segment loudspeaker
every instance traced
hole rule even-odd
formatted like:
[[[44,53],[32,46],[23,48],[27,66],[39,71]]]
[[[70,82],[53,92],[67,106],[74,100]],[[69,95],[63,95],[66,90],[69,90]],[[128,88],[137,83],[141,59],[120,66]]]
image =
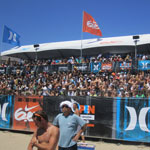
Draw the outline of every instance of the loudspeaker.
[[[139,36],[133,36],[133,39],[139,39]]]
[[[39,44],[35,44],[34,47],[35,48],[39,47]]]

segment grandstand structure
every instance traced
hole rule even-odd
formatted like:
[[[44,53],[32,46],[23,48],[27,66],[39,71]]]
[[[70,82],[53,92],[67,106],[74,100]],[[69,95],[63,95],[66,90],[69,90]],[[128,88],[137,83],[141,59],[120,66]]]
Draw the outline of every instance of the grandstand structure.
[[[71,41],[59,42],[47,43],[31,45],[27,45],[18,47],[15,47],[9,50],[7,50],[1,53],[1,56],[6,56],[24,59],[25,60],[45,59],[56,58],[66,58],[72,56],[77,57],[81,56],[81,50],[82,52],[82,56],[86,57],[89,56],[95,56],[99,54],[107,54],[107,53],[111,54],[115,54],[132,53],[134,57],[135,51],[136,48],[138,54],[139,53],[145,53],[145,54],[150,52],[150,34],[141,34],[143,35],[134,36],[136,35],[124,36],[114,37],[102,38],[88,39]],[[134,37],[139,37],[135,41]]]
[[[57,114],[59,113],[59,104],[63,101],[67,99],[71,101],[73,100],[80,104],[81,117],[87,121],[87,129],[85,133],[85,137],[92,137],[116,140],[140,142],[150,143],[150,75],[150,34],[146,34],[142,35],[138,35],[117,37],[108,38],[91,39],[72,41],[39,44],[16,47],[1,53],[1,55],[7,62],[2,63],[0,69],[0,103],[1,107],[0,128],[10,130],[31,131],[35,131],[35,125],[31,119],[32,113],[42,108],[48,115],[49,120],[52,122]],[[17,62],[11,63],[12,58],[19,58]],[[78,57],[84,56],[83,60]],[[136,56],[140,58],[134,60]]]

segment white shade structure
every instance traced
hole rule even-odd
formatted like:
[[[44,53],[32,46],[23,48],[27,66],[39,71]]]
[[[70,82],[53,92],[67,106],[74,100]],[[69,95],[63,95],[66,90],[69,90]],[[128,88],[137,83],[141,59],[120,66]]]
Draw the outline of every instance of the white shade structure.
[[[77,41],[72,41],[58,42],[48,43],[33,45],[28,45],[10,49],[1,53],[1,56],[8,56],[20,58],[25,59],[35,59],[37,54],[38,59],[58,58],[66,58],[72,56],[79,57],[81,53],[81,40],[75,40]],[[94,39],[86,39],[82,40],[82,55],[85,56],[97,55],[101,53],[101,54],[106,53],[120,53],[118,54],[125,53],[130,53],[130,52],[134,53],[135,49],[135,43],[133,38],[134,34],[130,36],[126,36],[114,37]],[[137,49],[142,52],[146,51],[150,51],[150,34],[144,34],[142,35],[138,35],[139,39],[137,43]]]

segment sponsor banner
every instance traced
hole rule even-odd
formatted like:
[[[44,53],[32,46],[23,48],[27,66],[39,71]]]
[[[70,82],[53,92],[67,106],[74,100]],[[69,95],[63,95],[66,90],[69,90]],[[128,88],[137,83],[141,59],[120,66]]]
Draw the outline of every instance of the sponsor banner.
[[[150,60],[141,60],[143,61],[138,61],[138,69],[141,70],[150,70]]]
[[[42,72],[48,73],[50,69],[49,70],[49,66],[45,65],[44,67],[43,65],[43,71],[41,68]],[[40,70],[40,72],[41,72],[41,71]]]
[[[132,65],[132,63],[122,62],[124,63],[120,63],[120,69],[122,70],[131,69]]]
[[[49,120],[49,121],[53,122],[54,119],[59,112],[60,114],[60,110],[59,106],[62,101],[67,100],[72,101],[76,101],[79,105],[80,114],[81,118],[85,120],[87,122],[88,126],[85,134],[86,136],[105,137],[111,138],[112,136],[112,131],[113,113],[113,101],[105,99],[92,97],[44,97],[43,102],[43,107],[47,114],[48,114]]]
[[[4,67],[0,67],[0,74],[5,74],[6,70],[6,68]]]
[[[70,101],[74,101],[78,102],[79,106],[80,114],[81,114],[83,119],[87,121],[89,124],[90,120],[95,120],[95,105],[90,106],[92,105],[89,104],[88,106],[86,103],[86,98],[84,97],[64,97],[66,96],[60,97],[56,97],[50,96],[52,97],[44,97],[43,102],[43,107],[46,112],[47,113],[49,117],[49,121],[53,121],[57,114],[61,112],[59,106],[61,102],[66,100],[66,99]],[[85,118],[86,116],[86,120]]]
[[[113,122],[113,113],[116,113],[114,112],[113,111],[113,99],[102,98],[98,97],[90,97],[89,103],[88,100],[86,103],[90,104],[91,107],[95,106],[95,113],[94,110],[89,108],[90,113],[88,114],[90,115],[94,115],[95,119],[96,120],[90,120],[90,125],[94,124],[94,126],[87,129],[88,133],[86,133],[90,136],[99,137],[108,138],[112,138]]]
[[[97,63],[91,63],[91,72],[96,73],[98,73],[100,71],[101,67],[101,63],[99,62]]]
[[[123,99],[117,98],[116,115],[116,139],[123,140],[141,142],[149,142],[150,140],[150,98],[149,100],[147,99]]]
[[[9,129],[13,128],[12,127],[12,120],[14,104],[14,96],[7,96],[1,95],[0,98],[0,128]]]
[[[59,72],[63,71],[62,72],[67,71],[68,71],[68,67],[66,66],[60,66],[59,68],[58,66],[58,71],[61,71]]]
[[[94,127],[95,125],[95,112],[96,108],[95,108],[96,106],[95,105],[91,103],[91,97],[90,99],[86,99],[84,96],[81,100],[81,97],[74,97],[74,100],[78,102],[79,103],[80,117],[84,120],[86,121],[88,127],[90,127]],[[86,135],[89,135],[89,128],[88,129],[88,131],[87,129]]]
[[[59,64],[55,65],[50,65],[38,66],[38,73],[42,73],[43,72],[48,73],[56,71],[56,72],[58,71],[62,72],[60,71],[64,72],[62,71],[67,71],[72,70],[72,65],[68,64],[70,65],[66,64],[68,65],[64,64]]]
[[[32,116],[35,111],[40,110],[42,109],[43,103],[43,99],[42,95],[41,97],[36,96],[32,97],[34,96],[27,97],[19,96],[17,97],[15,97],[14,109],[13,124],[13,129],[17,130],[32,131],[35,129],[36,129],[36,127],[33,121]]]
[[[139,99],[141,98],[133,98],[129,99],[125,98],[117,98],[113,99],[111,98],[89,97],[91,96],[83,97],[77,97],[61,96],[55,97],[51,96],[51,97],[47,96],[43,97],[33,96],[28,97],[18,96],[17,97],[11,96],[0,96],[0,128],[7,129],[11,129],[25,131],[35,131],[36,127],[32,119],[32,115],[35,111],[43,109],[47,114],[50,122],[54,122],[53,121],[57,114],[61,112],[59,106],[62,101],[67,100],[74,102],[74,101],[78,103],[79,108],[80,112],[80,117],[86,121],[87,125],[87,129],[85,132],[85,136],[91,136],[96,137],[113,139],[120,140],[141,142],[145,142],[149,143],[150,139],[150,99],[145,98]]]
[[[111,63],[107,63],[107,64],[102,63],[101,68],[102,71],[112,71],[113,67]]]
[[[81,113],[80,117],[84,120],[95,120],[95,115],[82,115]]]
[[[89,64],[87,63],[83,63],[81,64],[77,64],[73,65],[73,68],[76,68],[77,70],[84,71],[89,71],[90,67],[89,69]]]

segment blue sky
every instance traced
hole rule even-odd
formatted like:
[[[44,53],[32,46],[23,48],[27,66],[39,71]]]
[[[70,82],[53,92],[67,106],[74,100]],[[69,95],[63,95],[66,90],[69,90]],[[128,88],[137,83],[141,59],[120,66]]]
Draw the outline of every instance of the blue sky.
[[[3,26],[6,25],[7,26],[19,34],[21,37],[20,39],[21,45],[28,45],[44,43],[75,40],[81,40],[81,34],[83,34],[83,39],[96,38],[98,37],[89,33],[82,33],[82,19],[83,11],[85,11],[91,15],[95,20],[99,26],[101,30],[103,35],[102,37],[110,37],[130,35],[146,34],[150,34],[150,0],[87,0],[0,0],[0,45],[1,51],[4,51],[6,49],[12,48],[13,46],[2,42],[3,32]]]

